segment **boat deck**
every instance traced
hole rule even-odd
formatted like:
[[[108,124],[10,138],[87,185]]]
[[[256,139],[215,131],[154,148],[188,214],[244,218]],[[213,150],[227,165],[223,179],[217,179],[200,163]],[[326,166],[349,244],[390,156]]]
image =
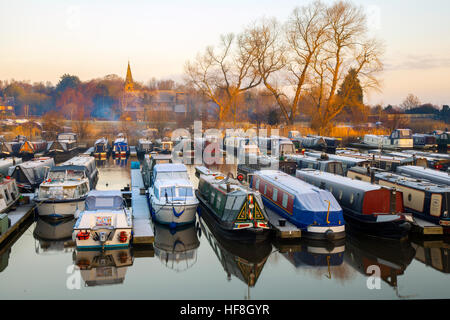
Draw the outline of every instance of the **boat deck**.
[[[151,225],[150,218],[150,213],[145,194],[142,195],[140,190],[145,187],[144,185],[140,169],[131,169],[131,200],[133,211],[133,244],[143,245],[150,244],[154,243],[154,233]]]
[[[434,235],[436,236],[443,235],[443,230],[442,226],[434,224],[434,223],[426,221],[416,217],[414,217],[414,219],[416,223],[411,225],[413,226],[412,227],[411,232],[421,235]]]
[[[6,231],[6,232],[0,235],[0,246],[7,240],[8,240],[13,233],[21,227],[25,223],[27,219],[33,216],[35,207],[36,206],[32,199],[34,196],[34,194],[21,194],[25,197],[29,197],[29,203],[21,205],[18,203],[16,204],[17,208],[8,212],[8,216],[11,221],[11,225]]]
[[[278,238],[288,239],[297,238],[301,238],[301,230],[293,224],[281,217],[271,210],[266,207],[266,212],[271,226],[275,231]],[[279,221],[281,219],[285,220],[285,224],[284,226],[280,226]]]

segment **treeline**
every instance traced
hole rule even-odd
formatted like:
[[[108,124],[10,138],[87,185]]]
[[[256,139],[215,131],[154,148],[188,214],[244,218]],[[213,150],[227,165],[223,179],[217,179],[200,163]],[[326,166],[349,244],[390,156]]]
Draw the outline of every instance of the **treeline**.
[[[218,46],[209,46],[192,61],[187,62],[185,69],[189,83],[216,104],[218,121],[237,121],[247,92],[251,90],[263,91],[262,96],[270,97],[282,121],[292,125],[300,115],[308,114],[312,119],[312,126],[320,132],[329,131],[333,123],[346,108],[355,114],[362,108],[362,93],[358,89],[366,90],[379,87],[377,76],[382,69],[380,58],[383,52],[383,45],[376,39],[370,37],[367,28],[367,18],[361,7],[342,1],[327,4],[317,1],[295,9],[287,20],[280,22],[275,19],[261,19],[250,25],[238,34],[222,35]]]

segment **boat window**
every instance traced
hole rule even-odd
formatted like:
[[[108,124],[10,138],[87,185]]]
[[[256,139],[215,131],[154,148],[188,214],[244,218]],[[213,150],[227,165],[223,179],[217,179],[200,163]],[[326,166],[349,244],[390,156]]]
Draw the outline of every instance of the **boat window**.
[[[287,208],[288,200],[288,195],[284,193],[283,195],[282,206],[286,208]]]
[[[339,195],[339,200],[342,200],[343,194],[343,190],[340,190]]]
[[[175,187],[173,186],[171,187],[165,187],[161,188],[161,195],[165,198],[167,193],[167,197],[172,198],[170,197],[175,197]]]
[[[408,201],[410,202],[412,199],[412,195],[410,194],[408,194]]]
[[[155,187],[154,189],[154,193],[156,198],[159,199],[159,189]]]
[[[350,197],[350,204],[353,204],[354,200],[354,194],[352,193]]]
[[[216,201],[216,206],[215,204],[216,209],[219,209],[220,207],[221,201],[222,199],[220,195],[218,195]]]
[[[264,194],[268,193],[267,192],[267,184],[265,184],[264,187]]]
[[[233,206],[233,210],[240,210],[242,206],[244,201],[245,201],[245,198],[243,196],[239,196],[238,198],[237,196]]]
[[[81,194],[84,194],[88,192],[88,188],[86,183],[82,183],[84,184],[81,184]]]
[[[213,204],[215,199],[215,195],[216,195],[214,190],[212,188],[211,190],[210,203]]]
[[[273,198],[272,196],[273,201],[277,201],[278,196],[277,198],[278,191],[275,187],[273,190]]]
[[[188,180],[189,178],[187,172],[183,171],[179,171],[181,172],[158,172],[156,176],[156,179],[167,179],[171,180],[176,179],[184,179]]]
[[[4,192],[4,193],[6,197],[6,198],[7,203],[10,199],[9,198],[8,191],[7,193],[5,189]]]
[[[331,192],[333,192],[333,187],[331,185],[329,188],[329,192],[333,193]]]
[[[260,180],[259,178],[256,179],[255,188],[257,190],[259,190],[259,186]]]
[[[232,209],[234,202],[236,198],[237,197],[232,196],[228,196],[227,199],[225,207],[225,209],[230,210]]]
[[[178,196],[181,197],[192,197],[193,195],[193,191],[191,187],[179,187],[178,190]]]
[[[48,174],[48,179],[55,180],[61,180],[65,179],[65,171],[50,171]]]

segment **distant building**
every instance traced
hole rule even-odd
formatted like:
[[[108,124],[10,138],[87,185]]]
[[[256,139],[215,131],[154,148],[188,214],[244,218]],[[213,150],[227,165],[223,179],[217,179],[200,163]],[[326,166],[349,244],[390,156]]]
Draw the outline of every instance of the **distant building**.
[[[15,110],[14,106],[8,105],[2,105],[0,102],[0,117],[3,119],[10,118],[14,118],[16,117]]]

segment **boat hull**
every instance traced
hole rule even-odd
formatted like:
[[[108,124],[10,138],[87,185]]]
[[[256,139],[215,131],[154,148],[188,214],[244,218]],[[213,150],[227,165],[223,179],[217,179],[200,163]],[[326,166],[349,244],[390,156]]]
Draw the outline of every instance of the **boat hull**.
[[[59,219],[73,216],[77,210],[82,211],[85,209],[85,198],[78,200],[65,201],[51,200],[45,200],[41,202],[38,198],[36,201],[38,205],[37,210],[39,216],[43,216],[51,218]]]
[[[173,205],[162,205],[154,202],[150,202],[150,207],[152,218],[159,223],[169,225],[175,227],[194,223],[195,221],[196,214],[198,203],[182,205],[178,204]]]
[[[411,224],[403,219],[401,218],[395,220],[387,221],[377,221],[376,216],[367,215],[369,216],[358,215],[344,210],[344,217],[347,225],[359,232],[369,236],[380,238],[396,240],[400,240],[408,238],[409,233],[411,229]]]

